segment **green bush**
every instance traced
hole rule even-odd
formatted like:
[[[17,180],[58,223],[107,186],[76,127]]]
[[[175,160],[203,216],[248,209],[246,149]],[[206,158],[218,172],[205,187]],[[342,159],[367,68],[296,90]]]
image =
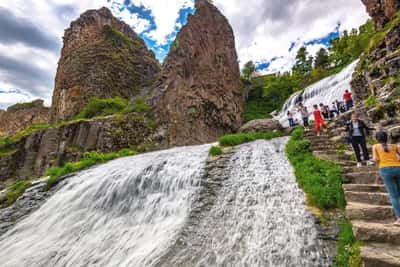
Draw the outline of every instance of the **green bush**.
[[[16,182],[8,188],[8,189],[5,196],[5,203],[7,206],[11,205],[25,192],[27,188],[31,187],[32,184],[31,181],[25,180],[21,180]]]
[[[221,147],[219,146],[212,146],[210,149],[209,154],[212,156],[218,156],[222,154],[223,152]]]
[[[345,206],[345,202],[344,193],[342,187],[342,170],[340,167],[333,163],[317,159],[312,154],[309,141],[303,139],[303,128],[297,128],[292,134],[291,138],[286,147],[286,153],[295,170],[296,179],[299,185],[306,193],[309,204],[324,210],[338,208],[343,209]]]
[[[136,99],[132,104],[127,106],[123,111],[123,113],[129,113],[133,112],[144,113],[150,112],[151,108],[146,102],[144,99],[140,98],[141,99]]]
[[[89,102],[85,108],[78,114],[76,118],[79,119],[88,119],[99,116],[105,116],[115,114],[120,112],[126,108],[127,106],[127,100],[123,99],[119,97],[104,99],[100,99],[96,97],[94,97],[89,100]]]
[[[124,149],[117,152],[108,153],[90,152],[86,152],[83,157],[81,161],[71,163],[67,163],[63,166],[59,167],[52,167],[47,171],[46,175],[51,177],[47,181],[46,187],[49,189],[58,183],[59,178],[67,174],[79,171],[100,163],[104,163],[111,160],[122,157],[129,156],[137,154],[137,152],[129,149]]]
[[[219,141],[220,146],[226,147],[227,146],[234,146],[250,142],[261,139],[268,140],[282,136],[282,133],[278,132],[258,132],[254,133],[244,133],[232,134],[226,135],[220,138]]]
[[[339,224],[340,231],[339,233],[336,259],[333,267],[361,267],[360,248],[360,242],[355,239],[352,229],[352,224],[347,220],[342,220]]]
[[[373,107],[377,106],[379,102],[378,101],[376,97],[377,96],[371,95],[364,101],[364,104],[368,107]]]

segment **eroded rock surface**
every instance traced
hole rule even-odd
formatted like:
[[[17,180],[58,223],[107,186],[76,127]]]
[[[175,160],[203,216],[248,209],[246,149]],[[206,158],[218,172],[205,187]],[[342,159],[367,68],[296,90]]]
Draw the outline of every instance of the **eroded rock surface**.
[[[367,9],[367,11],[372,18],[374,19],[376,27],[379,30],[383,28],[387,22],[388,22],[392,19],[393,19],[396,13],[400,8],[400,1],[398,0],[362,0]]]
[[[80,18],[72,22],[70,27],[64,33],[64,44],[58,66],[53,97],[51,116],[52,123],[70,119],[81,111],[91,97],[107,98],[117,96],[128,99],[135,96],[150,94],[150,89],[160,70],[159,64],[152,51],[148,50],[143,40],[126,24],[116,19],[106,7],[98,10],[89,10],[82,14]]]
[[[37,124],[46,123],[49,121],[49,109],[43,105],[43,100],[36,100],[29,103],[16,104],[8,108],[7,111],[0,111],[0,136],[10,136],[15,134],[18,132],[27,128],[33,124]]]
[[[254,132],[273,131],[279,131],[283,130],[283,128],[279,121],[272,119],[260,119],[258,120],[253,120],[245,124],[241,127],[239,131],[242,132],[248,133],[249,132]]]
[[[241,86],[240,75],[233,31],[228,21],[215,6],[205,0],[197,0],[196,5],[196,11],[194,15],[189,15],[187,24],[180,31],[163,66],[162,75],[158,83],[153,102],[157,114],[166,127],[169,134],[169,146],[198,144],[215,141],[218,137],[226,133],[238,130],[242,123],[243,99],[241,92]]]

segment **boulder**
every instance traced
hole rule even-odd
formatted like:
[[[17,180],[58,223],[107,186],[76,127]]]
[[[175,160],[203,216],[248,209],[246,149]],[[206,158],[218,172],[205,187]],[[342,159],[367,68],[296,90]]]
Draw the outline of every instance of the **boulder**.
[[[103,7],[98,10],[89,10],[82,14],[77,20],[73,21],[64,34],[64,45],[62,49],[56,76],[51,109],[51,121],[56,122],[68,120],[81,111],[86,105],[91,97],[105,98],[120,97],[127,99],[137,96],[150,95],[152,86],[160,70],[159,64],[152,51],[148,50],[143,40],[126,24],[116,19],[108,8]]]
[[[400,1],[398,0],[362,0],[362,1],[366,7],[369,14],[374,20],[376,27],[377,30],[382,30],[386,23],[393,19],[397,12],[400,8]]]
[[[251,132],[273,131],[280,131],[284,129],[278,120],[270,119],[260,119],[258,120],[253,120],[245,124],[241,127],[239,131],[242,132],[246,133]]]
[[[165,127],[169,135],[168,138],[169,146],[199,144],[213,142],[226,133],[237,131],[241,125],[244,106],[238,61],[235,45],[234,33],[228,21],[215,6],[206,0],[195,1],[196,11],[194,15],[189,15],[187,24],[180,30],[163,65],[162,74],[156,86],[155,93],[152,103],[159,120]]]

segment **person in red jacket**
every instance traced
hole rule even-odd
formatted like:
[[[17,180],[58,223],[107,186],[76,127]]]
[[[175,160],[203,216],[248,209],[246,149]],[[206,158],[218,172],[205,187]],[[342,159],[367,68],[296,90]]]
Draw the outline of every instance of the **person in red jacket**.
[[[314,109],[313,113],[314,117],[315,129],[318,137],[319,135],[320,137],[321,127],[325,125],[325,123],[320,110],[318,109],[318,105],[314,105]]]
[[[347,111],[349,111],[353,106],[353,101],[352,94],[348,91],[350,90],[346,90],[343,96],[344,102],[345,102],[346,110]]]

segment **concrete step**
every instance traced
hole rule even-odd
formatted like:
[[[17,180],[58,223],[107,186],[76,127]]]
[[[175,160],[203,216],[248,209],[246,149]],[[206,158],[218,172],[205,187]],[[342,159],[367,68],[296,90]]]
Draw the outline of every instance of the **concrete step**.
[[[393,210],[391,205],[373,205],[364,203],[352,202],[347,202],[346,211],[346,217],[351,220],[369,220],[373,221],[382,220],[393,220],[395,219]]]
[[[363,192],[378,192],[387,193],[386,187],[382,184],[343,184],[343,187],[344,191]]]
[[[389,244],[370,243],[361,247],[361,258],[363,261],[363,267],[400,267],[400,246],[397,246]]]
[[[396,226],[392,223],[384,222],[380,223],[380,222],[355,221],[352,221],[353,227],[353,231],[356,238],[361,241],[366,242],[388,243],[389,244],[400,245],[400,227]],[[391,221],[394,222],[394,220]]]
[[[351,202],[356,202],[369,204],[374,205],[391,205],[390,198],[388,194],[386,193],[380,193],[362,192],[358,192],[346,191],[345,193],[346,201]]]
[[[367,184],[372,185],[381,184],[383,183],[381,178],[380,177],[378,172],[372,171],[374,172],[365,171],[361,170],[364,168],[358,168],[358,172],[348,172],[344,171],[344,176],[343,174],[344,182],[343,180],[344,183],[355,184]]]

